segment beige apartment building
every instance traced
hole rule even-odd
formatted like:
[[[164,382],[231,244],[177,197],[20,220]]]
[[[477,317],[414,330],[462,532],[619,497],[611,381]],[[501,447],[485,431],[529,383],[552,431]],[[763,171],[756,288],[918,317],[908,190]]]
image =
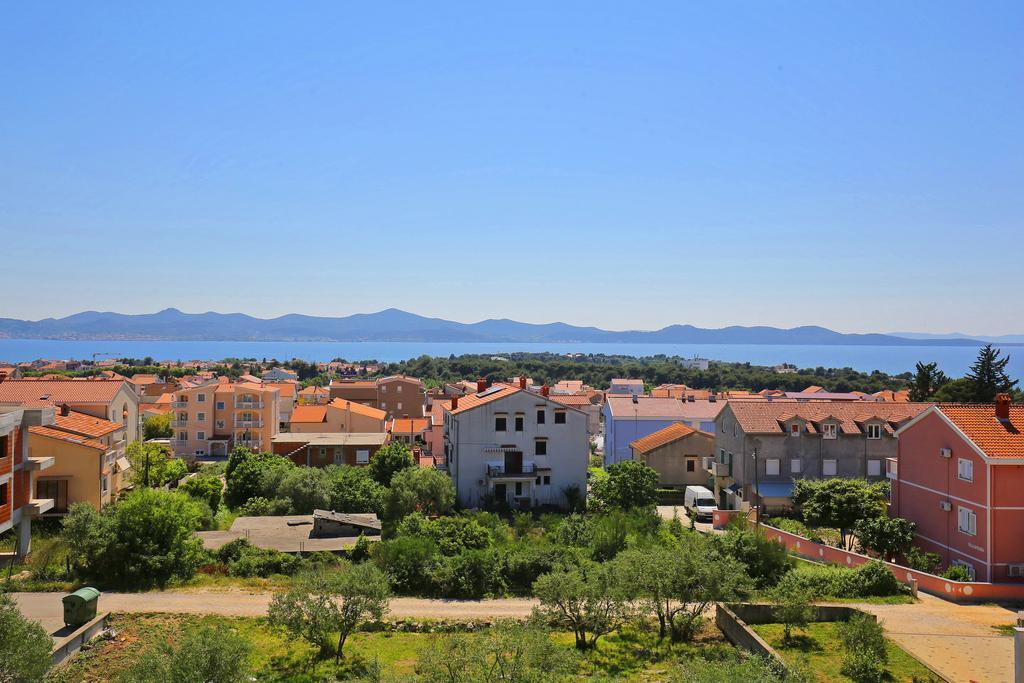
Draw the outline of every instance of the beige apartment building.
[[[334,398],[330,403],[323,405],[303,405],[296,407],[291,416],[289,427],[289,433],[384,433],[386,413],[382,410],[350,401]]]
[[[372,380],[334,380],[330,386],[330,397],[342,399],[375,407],[386,412],[387,419],[400,418],[418,418],[424,416],[425,386],[421,380],[403,375],[395,375]]]
[[[216,383],[175,391],[172,407],[172,426],[174,433],[171,444],[176,455],[187,457],[204,456],[227,456],[236,445],[256,450],[269,450],[271,438],[279,432],[280,398],[278,389],[248,382],[230,383],[225,377]]]

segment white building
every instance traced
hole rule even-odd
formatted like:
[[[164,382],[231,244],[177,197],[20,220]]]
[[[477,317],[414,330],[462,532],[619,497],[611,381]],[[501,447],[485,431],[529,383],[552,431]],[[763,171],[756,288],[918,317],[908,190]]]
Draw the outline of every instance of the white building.
[[[589,452],[586,415],[577,409],[555,402],[545,395],[533,393],[516,386],[496,384],[480,392],[452,398],[452,406],[444,412],[444,443],[445,461],[461,504],[466,507],[481,507],[490,502],[504,501],[517,508],[546,505],[567,506],[565,488],[576,487],[581,496],[585,495]]]

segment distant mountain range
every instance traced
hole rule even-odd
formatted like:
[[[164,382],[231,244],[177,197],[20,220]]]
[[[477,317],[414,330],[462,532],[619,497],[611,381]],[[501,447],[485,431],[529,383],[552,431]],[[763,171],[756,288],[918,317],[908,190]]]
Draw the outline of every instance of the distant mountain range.
[[[563,323],[533,324],[503,319],[490,319],[470,324],[421,316],[392,308],[374,313],[335,317],[320,317],[292,314],[270,319],[262,319],[239,313],[225,314],[211,312],[192,314],[169,308],[156,313],[135,315],[89,311],[57,319],[51,318],[35,321],[0,318],[0,338],[35,339],[98,339],[224,341],[307,341],[484,342],[577,342],[813,345],[973,346],[983,342],[967,337],[941,338],[886,334],[843,334],[815,325],[785,329],[763,326],[750,327],[736,326],[714,329],[699,328],[691,325],[673,325],[654,331],[612,331]]]

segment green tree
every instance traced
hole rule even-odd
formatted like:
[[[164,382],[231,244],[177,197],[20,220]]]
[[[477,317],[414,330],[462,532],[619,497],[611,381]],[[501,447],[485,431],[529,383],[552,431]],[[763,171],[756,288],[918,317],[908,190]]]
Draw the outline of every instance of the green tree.
[[[777,584],[782,577],[792,569],[789,555],[784,545],[767,537],[760,529],[748,527],[744,524],[731,526],[725,534],[711,537],[721,553],[737,560],[745,566],[748,574],[755,582],[756,587],[763,588]]]
[[[1011,380],[1005,370],[1011,357],[1000,358],[1001,351],[988,344],[980,350],[978,357],[968,373],[966,377],[973,385],[974,392],[973,401],[986,403],[994,400],[997,393],[1010,393],[1019,382],[1015,380]]]
[[[410,468],[398,471],[394,476],[385,499],[384,514],[384,521],[390,525],[395,525],[404,517],[414,512],[421,512],[428,515],[442,515],[450,511],[455,503],[455,491],[451,479],[438,469]]]
[[[285,457],[269,453],[258,453],[236,449],[229,459],[226,477],[227,483],[224,498],[226,503],[233,508],[241,506],[251,498],[261,496],[270,499],[277,498],[280,483],[287,473],[296,467],[292,461]]]
[[[913,545],[914,535],[916,526],[913,522],[897,517],[879,516],[871,518],[864,518],[857,521],[854,528],[855,534],[863,550],[871,550],[877,552],[883,559],[893,561],[896,557],[906,554]]]
[[[788,642],[792,639],[792,633],[793,629],[804,630],[815,619],[816,609],[812,602],[813,596],[810,590],[798,584],[786,582],[781,584],[769,594],[774,607],[776,620],[783,625],[784,633],[784,640]]]
[[[172,412],[164,413],[150,416],[145,419],[143,424],[145,440],[160,438],[169,438],[173,436],[173,430],[171,427],[171,422]]]
[[[594,648],[598,638],[618,628],[627,616],[627,603],[621,585],[614,575],[610,564],[586,562],[578,566],[557,569],[538,578],[533,585],[533,593],[540,603],[537,613],[540,618],[556,623],[574,633],[576,649],[583,650]]]
[[[375,481],[367,468],[347,465],[337,466],[331,465],[325,468],[330,484],[330,508],[337,512],[360,513],[375,513],[379,515],[383,513],[384,499],[387,489]]]
[[[838,623],[838,634],[845,653],[842,665],[841,672],[858,683],[879,683],[885,679],[886,672],[884,666],[888,660],[885,637],[882,627],[873,616],[865,614],[855,614],[847,621]]]
[[[187,494],[140,488],[99,512],[86,502],[73,504],[63,522],[63,538],[80,574],[101,585],[117,587],[144,587],[152,585],[163,587],[172,578],[190,578],[202,560],[202,544],[193,533],[202,526],[202,507]]]
[[[312,467],[296,467],[288,469],[278,487],[279,495],[291,502],[291,514],[313,514],[314,509],[327,509],[330,504],[331,494],[331,488],[328,475],[323,469]]]
[[[377,451],[370,460],[369,469],[374,479],[383,486],[390,486],[393,475],[402,470],[417,466],[407,445],[399,441],[393,441]]]
[[[920,361],[916,363],[914,379],[909,392],[910,400],[916,402],[922,402],[930,400],[937,390],[949,381],[945,374],[938,368],[936,362],[925,363]]]
[[[6,593],[0,591],[0,681],[16,683],[34,683],[43,681],[52,663],[51,654],[53,640],[39,624],[23,617],[13,599]]]
[[[803,479],[796,480],[792,499],[801,510],[808,525],[838,528],[843,549],[852,550],[855,538],[850,532],[859,520],[879,517],[885,513],[886,483],[870,483],[865,480],[857,479],[834,478],[825,480]]]
[[[319,647],[322,658],[333,654],[337,662],[342,658],[344,645],[349,635],[368,619],[380,620],[387,611],[390,592],[387,577],[371,563],[348,565],[342,572],[315,571],[300,578],[288,592],[274,595],[268,610],[268,617],[271,623],[283,626],[293,634]],[[332,645],[331,636],[338,634],[336,645]]]
[[[135,663],[118,679],[126,683],[163,683],[167,681],[192,681],[208,683],[242,683],[250,680],[251,672],[249,657],[253,649],[249,640],[227,625],[189,625],[174,642],[159,642],[148,650],[144,650]]]
[[[167,447],[161,444],[148,442],[136,441],[129,444],[126,450],[126,456],[130,463],[129,477],[132,484],[136,488],[145,486],[158,487],[177,481],[187,473],[187,468],[184,461],[175,457]]]
[[[178,490],[189,495],[198,500],[205,502],[210,508],[213,513],[216,513],[219,507],[223,490],[223,484],[219,478],[199,475],[188,479],[179,486]]]
[[[948,381],[931,396],[932,402],[949,403],[970,403],[974,401],[975,391],[975,385],[973,381],[966,377]]]
[[[652,507],[657,504],[658,472],[640,461],[626,460],[606,467],[607,477],[596,478],[591,487],[590,504],[594,509],[603,510],[614,508],[628,509],[633,508]]]

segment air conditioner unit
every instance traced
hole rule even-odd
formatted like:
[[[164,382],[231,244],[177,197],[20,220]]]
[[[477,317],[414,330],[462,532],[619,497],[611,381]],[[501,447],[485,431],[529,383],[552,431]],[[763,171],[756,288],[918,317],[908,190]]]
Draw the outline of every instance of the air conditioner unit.
[[[940,456],[944,458],[951,458],[952,452],[950,448],[941,448],[940,451]]]
[[[940,509],[947,512],[951,511],[952,507],[950,501],[940,501],[939,504]]]
[[[1013,578],[1020,578],[1024,577],[1024,564],[1008,564],[1008,577]]]

